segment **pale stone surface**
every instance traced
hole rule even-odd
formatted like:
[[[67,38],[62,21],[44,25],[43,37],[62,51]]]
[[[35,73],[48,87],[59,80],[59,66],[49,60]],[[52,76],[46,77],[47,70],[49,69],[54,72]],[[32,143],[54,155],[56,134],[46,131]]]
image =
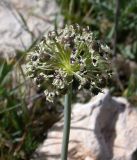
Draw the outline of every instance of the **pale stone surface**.
[[[32,41],[33,40],[34,40],[41,35],[49,30],[52,30],[54,27],[55,19],[58,14],[58,18],[57,22],[59,22],[58,25],[61,24],[62,19],[59,12],[60,12],[58,7],[54,0],[0,0],[0,56],[4,56],[9,57],[15,55],[16,50],[23,50],[27,48],[31,45]],[[20,14],[24,17],[25,21],[25,23],[24,23],[22,18],[21,18]],[[27,25],[24,24],[26,23]]]
[[[137,158],[135,156],[137,148],[137,110],[131,107],[129,103],[123,98],[118,98],[112,97],[106,89],[103,94],[102,92],[97,96],[91,99],[90,103],[84,104],[75,104],[73,107],[72,116],[70,137],[69,150],[69,155],[68,160],[136,160]],[[40,160],[60,160],[61,144],[62,140],[63,120],[61,120],[52,127],[48,134],[48,138],[39,146],[35,153],[35,159]]]

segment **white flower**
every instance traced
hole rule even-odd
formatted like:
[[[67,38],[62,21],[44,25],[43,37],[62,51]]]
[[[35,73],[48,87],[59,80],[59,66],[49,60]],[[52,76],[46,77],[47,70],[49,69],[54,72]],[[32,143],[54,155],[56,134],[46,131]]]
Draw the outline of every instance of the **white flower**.
[[[78,25],[73,26],[71,25],[66,25],[64,29],[58,29],[56,32],[54,31],[49,32],[49,34],[44,36],[42,40],[28,53],[28,62],[26,66],[26,71],[28,76],[32,78],[37,85],[45,90],[44,92],[48,101],[53,102],[55,97],[56,96],[67,93],[70,84],[76,80],[79,85],[77,88],[78,89],[86,88],[86,84],[90,85],[89,89],[93,90],[94,87],[98,89],[95,91],[99,90],[99,86],[102,81],[104,74],[106,78],[109,74],[110,64],[109,58],[110,50],[108,46],[101,43],[94,36],[93,32],[89,31],[89,28],[82,28]]]

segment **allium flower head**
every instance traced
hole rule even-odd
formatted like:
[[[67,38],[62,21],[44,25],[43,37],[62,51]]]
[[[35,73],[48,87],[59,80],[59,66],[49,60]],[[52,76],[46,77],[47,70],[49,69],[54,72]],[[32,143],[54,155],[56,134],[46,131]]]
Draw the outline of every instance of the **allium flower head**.
[[[45,35],[39,43],[33,48],[31,52],[28,53],[28,61],[26,67],[27,76],[31,77],[38,86],[44,88],[44,92],[48,101],[53,102],[55,96],[61,95],[66,93],[71,83],[75,81],[79,85],[78,89],[86,88],[92,91],[100,91],[101,84],[103,84],[106,80],[109,75],[110,63],[109,56],[110,58],[110,51],[109,47],[101,42],[95,38],[94,34],[90,31],[88,27],[86,28],[82,28],[78,25],[73,26],[68,24],[64,29],[60,29],[56,31],[52,31]]]

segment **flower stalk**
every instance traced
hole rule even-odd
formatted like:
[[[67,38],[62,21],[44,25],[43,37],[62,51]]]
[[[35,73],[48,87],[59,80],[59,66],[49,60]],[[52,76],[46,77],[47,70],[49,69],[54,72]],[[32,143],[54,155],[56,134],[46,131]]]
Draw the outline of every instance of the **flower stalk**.
[[[68,92],[65,96],[64,107],[64,121],[63,136],[62,148],[61,155],[61,160],[67,160],[68,153],[69,137],[70,132],[71,118],[71,107],[72,91],[72,85],[70,85]]]

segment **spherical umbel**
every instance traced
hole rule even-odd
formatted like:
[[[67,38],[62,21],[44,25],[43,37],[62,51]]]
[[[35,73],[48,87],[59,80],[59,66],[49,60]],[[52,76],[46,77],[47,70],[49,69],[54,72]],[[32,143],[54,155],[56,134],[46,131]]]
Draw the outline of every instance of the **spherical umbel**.
[[[59,29],[56,31],[51,31],[46,35],[42,39],[28,54],[28,61],[26,67],[26,71],[28,76],[32,78],[37,85],[43,87],[46,97],[48,101],[53,102],[55,96],[61,95],[66,93],[69,85],[75,80],[79,86],[78,85],[78,89],[87,88],[85,89],[90,89],[93,93],[97,94],[100,90],[101,84],[105,83],[107,79],[110,75],[109,71],[110,67],[110,55],[111,55],[109,47],[103,43],[102,43],[94,37],[94,34],[90,31],[88,27],[86,28],[82,28],[78,25],[66,25],[64,29]],[[105,76],[105,81],[103,80]]]

